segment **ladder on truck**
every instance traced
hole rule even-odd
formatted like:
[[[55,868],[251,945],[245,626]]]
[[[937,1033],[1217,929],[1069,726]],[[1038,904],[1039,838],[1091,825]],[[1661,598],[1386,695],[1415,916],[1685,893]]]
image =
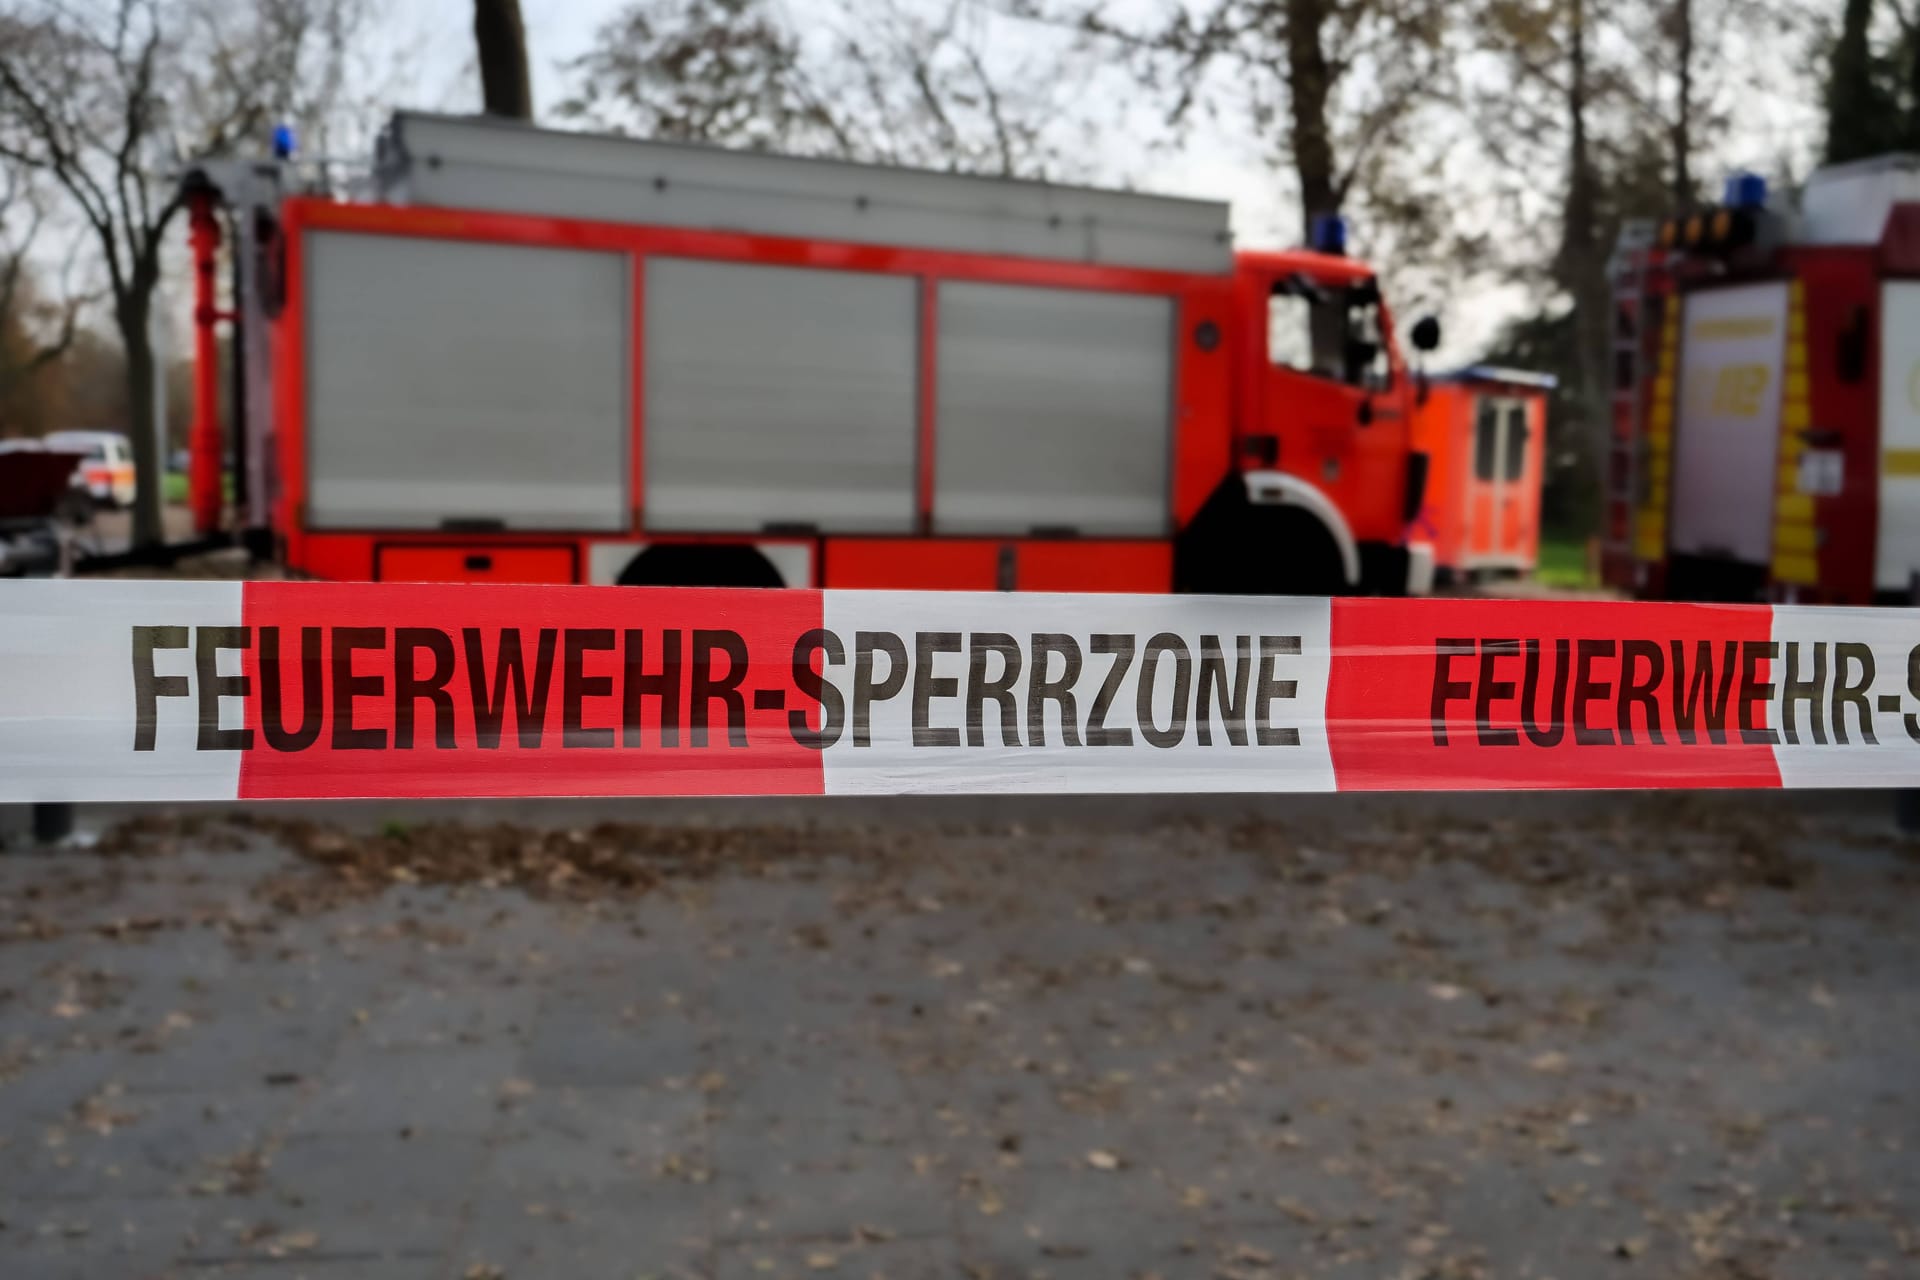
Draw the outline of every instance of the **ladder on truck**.
[[[1657,225],[1648,219],[1626,222],[1608,266],[1612,295],[1612,313],[1609,344],[1611,388],[1610,419],[1603,480],[1602,577],[1609,585],[1629,589],[1643,586],[1641,560],[1635,550],[1637,516],[1649,497],[1644,452],[1650,357],[1647,340],[1651,315],[1649,282]]]

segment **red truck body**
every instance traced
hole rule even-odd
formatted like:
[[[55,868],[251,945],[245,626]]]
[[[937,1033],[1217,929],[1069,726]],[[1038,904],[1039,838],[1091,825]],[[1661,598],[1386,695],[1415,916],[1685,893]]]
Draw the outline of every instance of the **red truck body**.
[[[1670,220],[1655,234],[1644,228],[1616,252],[1616,389],[1603,570],[1609,583],[1652,597],[1852,604],[1908,602],[1920,567],[1920,289],[1920,165],[1909,157],[1889,157],[1821,170],[1810,181],[1798,207],[1730,204]]]
[[[1333,253],[1238,252],[1227,271],[1163,270],[1088,261],[468,208],[295,196],[276,203],[262,261],[272,273],[270,410],[252,448],[269,456],[264,503],[279,553],[292,571],[322,579],[788,585],[842,588],[1075,590],[1400,591],[1420,584],[1424,562],[1406,536],[1424,481],[1424,461],[1411,440],[1413,386],[1396,345],[1392,319],[1366,264]],[[623,513],[579,527],[518,528],[485,519],[441,520],[436,527],[315,517],[312,473],[316,449],[314,336],[315,238],[365,237],[424,246],[463,245],[593,254],[625,273]],[[647,418],[657,330],[677,320],[648,296],[660,264],[701,264],[804,273],[807,279],[902,283],[916,300],[911,516],[875,530],[778,520],[708,528],[650,504],[659,449]],[[1107,297],[1165,302],[1170,346],[1163,510],[1119,534],[1052,518],[1043,505],[976,532],[957,532],[941,515],[942,424],[943,301],[981,287],[1017,297]],[[1290,364],[1276,359],[1277,326],[1302,320],[1308,337]],[[1096,420],[1071,439],[1093,467],[1106,447]],[[395,338],[432,347],[432,332]]]

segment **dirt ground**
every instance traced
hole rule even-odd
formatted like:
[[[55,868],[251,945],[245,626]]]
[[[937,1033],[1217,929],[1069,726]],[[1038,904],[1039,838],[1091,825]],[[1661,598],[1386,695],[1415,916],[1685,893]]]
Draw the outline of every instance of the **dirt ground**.
[[[1477,797],[583,804],[473,805],[82,811],[85,849],[29,850],[16,829],[0,875],[0,1277],[340,1277],[1208,1277],[1220,1280],[1670,1277],[1727,1280],[1920,1274],[1920,858],[1892,834],[1886,797],[1481,796]]]

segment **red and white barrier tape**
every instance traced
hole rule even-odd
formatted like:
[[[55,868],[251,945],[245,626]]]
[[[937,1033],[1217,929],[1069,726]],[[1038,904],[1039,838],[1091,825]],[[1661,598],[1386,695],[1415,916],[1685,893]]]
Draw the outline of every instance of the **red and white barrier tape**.
[[[1634,603],[1005,594],[380,584],[18,581],[0,584],[0,800],[177,800],[246,798],[1065,792],[1246,792],[1495,788],[1920,786],[1920,611]]]

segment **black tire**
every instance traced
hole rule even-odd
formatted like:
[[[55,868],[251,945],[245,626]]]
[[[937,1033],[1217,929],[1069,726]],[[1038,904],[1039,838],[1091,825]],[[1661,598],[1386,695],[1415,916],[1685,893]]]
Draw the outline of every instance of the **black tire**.
[[[1252,505],[1246,500],[1244,484],[1236,477],[1226,479],[1175,543],[1175,591],[1207,594],[1259,594],[1338,595],[1351,591],[1337,542],[1323,523],[1306,509],[1284,505]]]
[[[782,587],[786,586],[774,565],[755,547],[732,544],[652,545],[636,556],[621,573],[616,585],[637,586]]]

